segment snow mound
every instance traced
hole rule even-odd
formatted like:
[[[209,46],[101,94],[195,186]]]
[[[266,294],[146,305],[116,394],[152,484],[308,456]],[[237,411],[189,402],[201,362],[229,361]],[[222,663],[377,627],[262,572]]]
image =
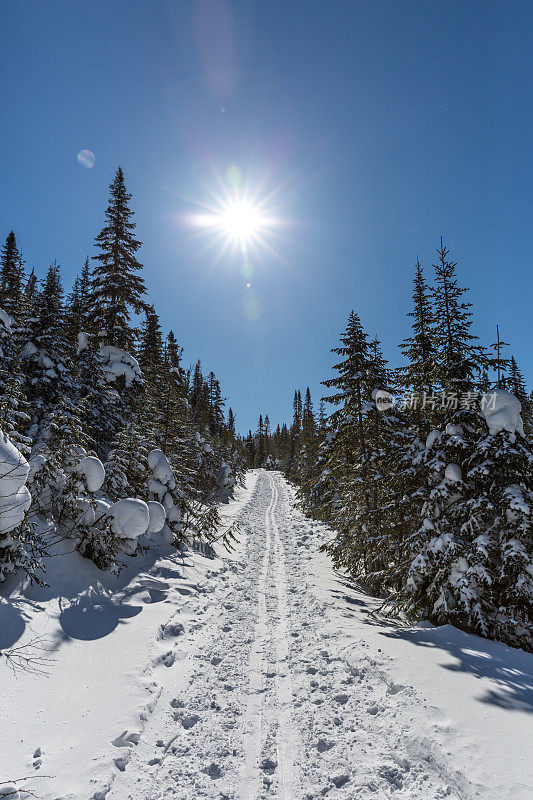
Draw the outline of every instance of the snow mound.
[[[155,449],[148,454],[148,464],[153,474],[154,480],[161,485],[170,489],[175,489],[175,482],[172,469],[170,464],[164,453],[159,449]],[[158,493],[154,488],[154,493],[158,494]]]
[[[78,356],[84,351],[89,350],[89,344],[88,342],[89,338],[89,334],[85,332],[79,332],[77,335],[77,348],[76,353]]]
[[[6,534],[18,527],[22,523],[25,514],[31,503],[31,495],[26,485],[30,467],[27,461],[6,435],[0,432],[0,534]]]
[[[483,395],[481,412],[485,419],[489,428],[489,434],[494,435],[504,430],[510,433],[518,433],[523,436],[524,432],[521,416],[521,403],[515,396],[501,389],[496,389]]]
[[[6,312],[0,307],[0,335],[4,335],[12,333],[13,318]]]
[[[84,476],[87,490],[92,493],[98,491],[101,487],[105,478],[105,470],[101,461],[96,456],[87,456],[77,465],[76,472]]]
[[[30,467],[27,461],[6,435],[0,432],[0,496],[7,497],[22,488],[25,484],[29,473]]]
[[[82,513],[78,521],[79,523],[90,527],[96,524],[101,519],[108,514],[111,504],[103,500],[88,499],[84,497],[78,497],[76,500],[77,507]]]
[[[131,498],[125,498],[114,503],[110,508],[108,513],[112,518],[111,528],[114,533],[125,539],[135,539],[147,532],[150,521],[150,515],[148,505],[142,500]]]
[[[436,430],[432,430],[428,435],[426,440],[425,447],[427,449],[431,449],[431,448],[435,442],[440,436],[440,431]]]
[[[166,512],[164,506],[160,503],[156,501],[148,501],[149,521],[148,532],[157,533],[163,529],[166,519]]]
[[[457,464],[451,463],[446,466],[445,473],[445,479],[450,482],[458,482],[462,481],[462,474],[461,467]]]
[[[109,345],[100,346],[99,354],[102,361],[105,377],[108,382],[113,382],[119,377],[124,377],[126,387],[130,387],[134,380],[142,380],[141,370],[137,361],[131,354],[117,347]]]

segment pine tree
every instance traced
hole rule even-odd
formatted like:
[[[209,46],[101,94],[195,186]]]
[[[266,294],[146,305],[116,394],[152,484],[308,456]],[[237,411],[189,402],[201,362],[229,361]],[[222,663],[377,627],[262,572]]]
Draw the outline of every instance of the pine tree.
[[[477,388],[482,371],[489,365],[489,360],[483,348],[477,344],[477,337],[471,333],[472,322],[471,303],[464,302],[464,296],[468,289],[458,287],[456,271],[457,262],[448,260],[449,251],[444,245],[441,236],[441,244],[437,251],[439,258],[437,264],[433,265],[435,270],[435,285],[432,291],[435,319],[433,338],[434,343],[435,381],[442,389],[454,392],[463,392]]]
[[[508,347],[509,343],[503,341],[500,337],[499,325],[496,325],[496,331],[497,335],[496,340],[491,346],[495,353],[494,357],[491,359],[492,367],[497,373],[497,379],[496,386],[501,389],[505,387],[505,373],[509,366],[509,360],[502,357],[502,352],[504,347]]]
[[[236,436],[235,423],[235,417],[231,407],[229,407],[228,412],[228,417],[226,426],[228,435],[230,439],[230,441],[234,441]]]
[[[434,352],[434,331],[435,319],[430,290],[426,282],[421,265],[417,256],[413,289],[413,309],[408,315],[413,320],[411,337],[405,339],[400,346],[401,351],[408,361],[407,365],[399,370],[400,382],[403,387],[418,393],[426,392],[431,393],[432,385],[435,375]]]
[[[410,557],[404,565],[400,594],[394,604],[405,611],[426,617],[437,624],[451,623],[460,628],[528,649],[533,647],[531,639],[533,595],[533,580],[529,571],[532,548],[533,470],[533,448],[517,425],[514,430],[488,431],[483,415],[475,410],[460,410],[444,430],[433,432],[428,438],[422,459],[426,475],[425,487],[420,493],[423,501],[420,506],[418,530],[409,538]],[[497,399],[506,394],[501,389]]]
[[[255,454],[255,466],[259,467],[263,467],[266,457],[266,451],[263,418],[261,414],[259,417],[256,435],[256,440],[257,442]]]
[[[49,268],[42,288],[35,297],[32,317],[28,318],[27,330],[23,332],[27,339],[22,351],[22,358],[25,365],[26,382],[24,391],[32,408],[33,416],[32,437],[38,439],[40,426],[45,423],[48,415],[55,409],[71,401],[73,388],[73,367],[71,358],[73,350],[65,338],[63,325],[64,315],[63,292],[59,265],[55,262]]]
[[[132,220],[133,212],[129,206],[131,195],[126,190],[123,170],[120,166],[110,187],[110,197],[106,212],[106,224],[94,241],[100,252],[92,258],[96,261],[92,279],[91,315],[90,319],[93,330],[98,333],[103,343],[131,351],[134,345],[135,334],[130,324],[130,307],[137,313],[144,309],[143,295],[146,291],[143,278],[137,273],[143,268],[135,256],[142,243],[134,237],[135,224]]]
[[[524,379],[521,371],[518,366],[514,356],[511,356],[509,362],[509,371],[506,377],[506,387],[520,402],[522,406],[522,416],[527,433],[530,433],[533,428],[533,403],[528,395]]]
[[[6,238],[0,257],[0,307],[10,314],[16,312],[23,289],[24,270],[22,256],[18,248],[15,235],[12,230]]]
[[[86,332],[89,325],[89,317],[91,297],[91,275],[89,263],[89,259],[86,258],[79,276],[77,276],[74,282],[73,288],[67,299],[64,324],[65,326],[65,336],[72,342],[77,344],[77,337],[80,332]]]

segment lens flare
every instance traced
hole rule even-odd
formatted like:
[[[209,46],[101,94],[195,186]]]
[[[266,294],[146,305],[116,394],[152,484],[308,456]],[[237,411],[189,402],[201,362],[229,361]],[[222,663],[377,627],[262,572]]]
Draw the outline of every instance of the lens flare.
[[[241,273],[243,277],[247,279],[251,279],[253,277],[254,273],[254,269],[252,264],[246,261],[241,266]]]
[[[79,164],[88,169],[92,169],[95,164],[95,155],[91,151],[87,149],[82,149],[77,155],[77,160]]]
[[[252,294],[247,294],[242,301],[242,308],[243,316],[250,321],[255,321],[261,317],[262,313],[262,306],[258,298]]]

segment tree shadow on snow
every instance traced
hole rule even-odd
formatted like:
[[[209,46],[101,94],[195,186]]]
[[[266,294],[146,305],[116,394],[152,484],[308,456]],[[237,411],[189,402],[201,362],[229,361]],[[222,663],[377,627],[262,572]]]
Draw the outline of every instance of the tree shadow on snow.
[[[0,601],[0,650],[9,648],[22,637],[27,626],[31,627],[32,621],[43,609],[43,604],[57,599],[59,614],[52,612],[53,617],[58,619],[60,628],[50,632],[55,649],[70,639],[91,641],[107,635],[123,623],[140,613],[144,605],[166,601],[170,585],[163,578],[179,579],[192,563],[189,550],[180,551],[164,543],[157,547],[151,546],[143,553],[131,558],[125,557],[124,569],[117,575],[101,570],[89,560],[83,557],[68,543],[55,548],[51,557],[45,559],[45,570],[42,575],[45,585],[30,584],[19,576],[13,576],[1,586]]]
[[[128,605],[102,594],[87,593],[81,596],[61,610],[59,621],[64,634],[69,638],[88,641],[101,638],[112,632],[124,620],[129,619],[141,613],[142,606]]]
[[[20,603],[12,603],[0,597],[0,651],[4,650],[12,646],[20,637],[24,631],[25,627],[25,616],[20,606]]]
[[[435,627],[426,622],[413,627],[402,627],[380,632],[384,637],[404,639],[417,646],[437,648],[447,652],[458,661],[440,665],[444,668],[454,672],[467,672],[478,678],[487,678],[497,683],[497,688],[486,690],[484,694],[478,698],[481,702],[492,704],[504,709],[533,712],[533,655],[517,649],[464,632],[450,625]]]

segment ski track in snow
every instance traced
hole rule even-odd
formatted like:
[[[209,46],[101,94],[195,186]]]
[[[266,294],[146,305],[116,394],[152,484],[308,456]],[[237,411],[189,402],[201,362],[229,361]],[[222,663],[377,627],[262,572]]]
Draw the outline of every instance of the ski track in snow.
[[[237,559],[222,561],[219,575],[207,585],[205,593],[191,598],[191,622],[185,632],[177,632],[173,649],[149,666],[146,677],[156,677],[162,689],[150,708],[142,734],[131,741],[118,736],[113,783],[92,795],[98,800],[160,800],[168,798],[183,800],[309,800],[355,800],[361,798],[412,800],[470,800],[483,795],[454,767],[435,733],[425,736],[413,709],[424,704],[412,688],[395,684],[374,659],[364,641],[347,644],[345,636],[328,622],[328,607],[316,591],[308,566],[316,545],[318,524],[304,518],[294,507],[294,493],[279,473],[260,472],[251,498],[239,516],[244,548]]]

